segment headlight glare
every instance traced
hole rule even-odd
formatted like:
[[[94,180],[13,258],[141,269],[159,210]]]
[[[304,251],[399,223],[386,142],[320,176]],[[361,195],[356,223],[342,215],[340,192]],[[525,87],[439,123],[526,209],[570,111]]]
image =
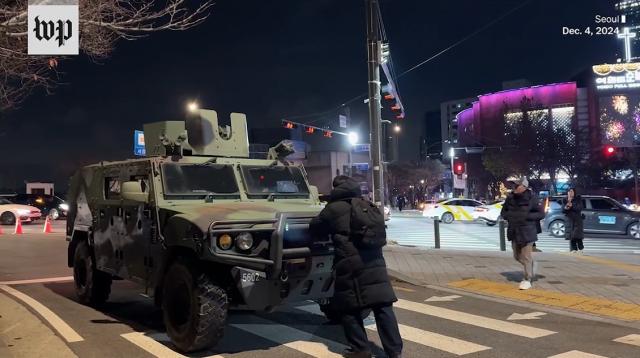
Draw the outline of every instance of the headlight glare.
[[[246,232],[239,234],[236,238],[236,244],[238,248],[245,251],[251,249],[254,241],[252,236],[251,233]]]

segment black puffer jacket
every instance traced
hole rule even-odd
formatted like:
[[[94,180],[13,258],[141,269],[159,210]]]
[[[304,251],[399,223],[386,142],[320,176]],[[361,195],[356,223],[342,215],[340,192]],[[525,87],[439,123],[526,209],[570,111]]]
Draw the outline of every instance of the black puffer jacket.
[[[511,193],[506,199],[501,212],[501,216],[508,222],[507,235],[508,240],[517,242],[519,244],[527,244],[537,241],[537,228],[540,220],[544,219],[545,214],[540,207],[538,199],[529,189],[521,194]]]
[[[357,249],[349,237],[350,227],[351,205],[349,199],[361,196],[359,183],[353,180],[349,180],[332,190],[330,201],[320,214],[310,224],[311,235],[331,235],[335,248],[334,272],[335,276],[335,286],[334,305],[346,311],[392,303],[397,300],[388,276],[386,265],[381,248],[373,249]]]
[[[568,209],[566,207],[566,202],[563,208],[563,212],[568,219],[565,225],[565,239],[567,240],[584,239],[584,229],[582,213],[583,208],[582,205],[582,200],[580,196],[576,196],[572,201],[572,207]]]

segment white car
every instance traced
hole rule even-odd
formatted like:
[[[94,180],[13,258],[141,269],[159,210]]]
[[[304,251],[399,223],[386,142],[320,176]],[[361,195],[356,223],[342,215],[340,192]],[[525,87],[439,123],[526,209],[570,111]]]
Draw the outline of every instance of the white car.
[[[15,225],[16,221],[16,216],[20,217],[21,222],[28,223],[41,218],[42,215],[40,209],[32,206],[27,205],[15,204],[8,200],[0,197],[0,225]]]
[[[488,226],[496,225],[500,215],[504,201],[502,201],[489,205],[484,205],[476,207],[472,213],[472,217],[476,220],[484,221]]]
[[[450,224],[456,220],[463,221],[473,221],[474,219],[472,215],[476,207],[482,206],[483,204],[477,200],[458,198],[454,198],[452,199],[447,199],[439,201],[434,204],[427,204],[423,211],[423,216],[432,218],[437,216],[443,223]]]

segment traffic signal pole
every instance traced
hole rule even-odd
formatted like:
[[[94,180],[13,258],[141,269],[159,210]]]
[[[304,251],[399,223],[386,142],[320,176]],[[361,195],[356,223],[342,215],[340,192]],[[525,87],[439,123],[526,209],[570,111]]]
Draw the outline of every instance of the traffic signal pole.
[[[381,43],[379,33],[378,4],[378,0],[366,0],[367,24],[368,71],[368,82],[370,138],[370,152],[372,163],[372,167],[373,185],[372,189],[373,195],[373,201],[376,205],[381,206],[385,204],[384,195],[384,180],[383,169],[381,157],[381,85],[379,68],[381,63]]]

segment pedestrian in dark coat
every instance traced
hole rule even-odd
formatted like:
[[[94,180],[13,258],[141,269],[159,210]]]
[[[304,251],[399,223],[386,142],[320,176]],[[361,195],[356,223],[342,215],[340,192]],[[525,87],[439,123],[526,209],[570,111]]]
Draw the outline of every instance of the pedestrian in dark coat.
[[[334,268],[335,275],[333,304],[343,309],[341,321],[351,350],[344,353],[344,357],[372,357],[361,314],[363,309],[373,309],[377,327],[385,352],[391,357],[401,357],[403,344],[392,305],[397,299],[387,273],[386,263],[383,256],[382,248],[358,248],[350,238],[351,199],[361,197],[360,185],[350,177],[340,175],[334,179],[329,203],[310,224],[311,235],[331,235],[335,249]]]
[[[565,225],[565,239],[570,241],[570,252],[573,253],[582,254],[584,249],[583,238],[584,240],[584,229],[582,213],[583,208],[581,196],[577,194],[575,188],[570,188],[567,194],[567,202],[563,208],[563,212],[567,219]]]
[[[538,227],[539,221],[543,219],[545,215],[535,194],[529,188],[528,180],[524,177],[513,181],[515,188],[508,196],[501,211],[501,216],[508,222],[507,237],[512,244],[514,258],[524,266],[524,277],[520,284],[519,288],[523,290],[530,289],[532,280],[535,279],[537,265],[532,256],[533,249],[533,245],[537,240]]]

